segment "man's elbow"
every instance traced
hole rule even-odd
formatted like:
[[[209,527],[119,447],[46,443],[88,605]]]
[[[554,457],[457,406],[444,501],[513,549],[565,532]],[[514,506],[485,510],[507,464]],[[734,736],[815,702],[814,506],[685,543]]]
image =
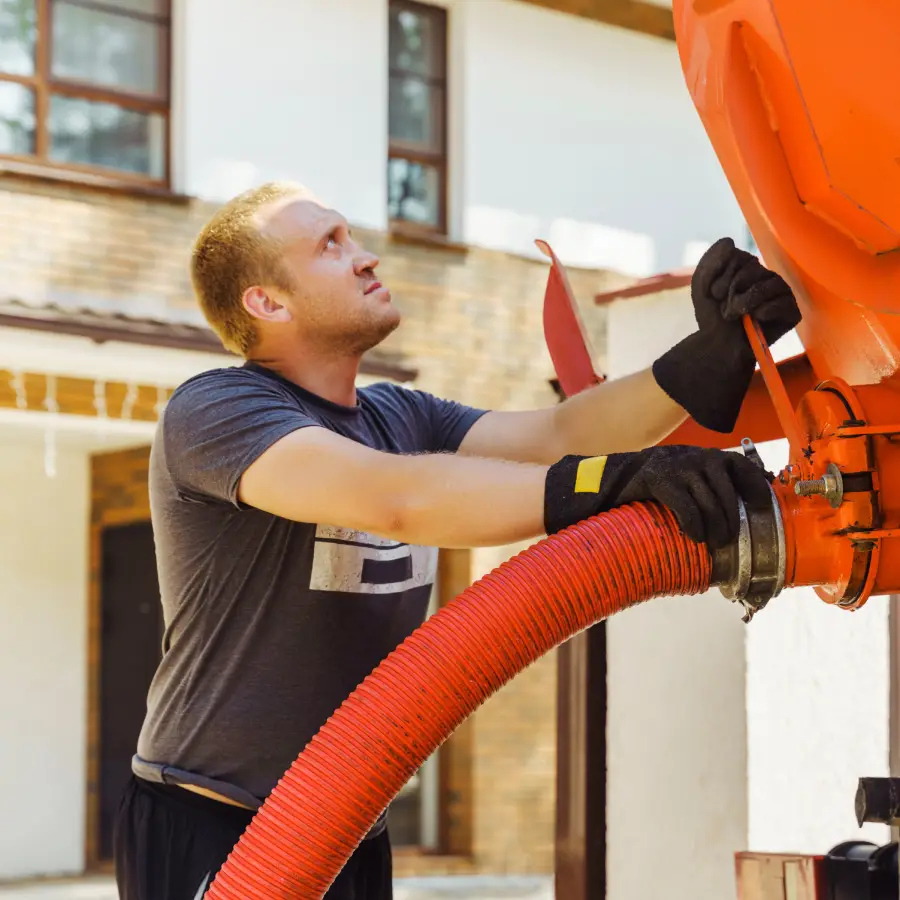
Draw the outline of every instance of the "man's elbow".
[[[377,520],[377,533],[386,538],[404,543],[422,543],[422,515],[421,504],[416,502],[415,498],[400,495],[386,501],[378,511]]]
[[[431,544],[436,538],[433,506],[421,492],[404,491],[385,498],[372,509],[372,525],[367,530],[384,538],[408,544]]]
[[[408,543],[418,516],[415,499],[405,496],[406,492],[373,490],[348,492],[343,487],[338,498],[333,494],[330,503],[327,497],[322,497],[318,514],[319,521],[333,526],[371,534],[384,539]]]

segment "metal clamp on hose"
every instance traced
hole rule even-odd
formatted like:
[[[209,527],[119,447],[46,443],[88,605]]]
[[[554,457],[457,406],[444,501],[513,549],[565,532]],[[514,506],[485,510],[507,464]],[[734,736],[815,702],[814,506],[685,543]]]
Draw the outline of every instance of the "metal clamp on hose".
[[[772,503],[769,508],[748,510],[739,499],[740,530],[737,542],[713,553],[712,582],[728,600],[741,603],[746,611],[742,621],[747,622],[784,588],[786,564],[785,530],[780,506],[774,492],[770,490]],[[759,459],[752,441],[746,439],[741,443],[746,456]]]

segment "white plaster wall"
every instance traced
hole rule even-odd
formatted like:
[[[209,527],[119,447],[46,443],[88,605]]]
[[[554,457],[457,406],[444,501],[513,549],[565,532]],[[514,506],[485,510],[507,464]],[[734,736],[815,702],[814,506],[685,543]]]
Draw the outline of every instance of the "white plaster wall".
[[[60,448],[55,479],[44,477],[42,444],[33,438],[13,440],[5,432],[0,447],[0,550],[0,686],[0,795],[5,816],[0,843],[0,880],[36,875],[80,872],[83,867],[86,776],[86,624],[88,568],[89,469],[85,450]]]
[[[252,185],[272,179],[295,179],[306,183],[362,227],[384,228],[386,221],[387,71],[387,0],[177,0],[176,30],[181,29],[176,46],[175,82],[178,107],[178,138],[179,178],[182,191],[211,200],[223,200]]]
[[[609,621],[609,900],[648,896],[717,900],[734,897],[733,853],[743,849],[776,852],[823,852],[843,840],[862,837],[880,843],[889,839],[887,829],[872,825],[861,831],[855,824],[853,801],[858,776],[889,774],[889,638],[886,598],[875,598],[854,615],[826,606],[809,588],[786,591],[745,627],[738,609],[714,591],[700,598],[658,599]],[[609,371],[616,378],[649,365],[658,354],[695,328],[688,290],[615,302],[610,308],[608,342]],[[650,818],[656,836],[654,866],[636,865],[636,855]],[[787,461],[786,441],[762,444],[759,449],[768,467],[776,471]],[[777,360],[803,350],[794,334],[772,348]]]
[[[745,632],[738,608],[714,591],[695,598],[659,598],[612,618],[608,623],[608,900],[661,897],[673,900],[724,900],[735,897],[733,853],[747,841],[746,731],[744,642]],[[657,355],[695,327],[689,300],[683,291],[618,302],[609,309],[608,362],[611,377],[620,377],[648,366]]]
[[[608,900],[630,900],[637,897],[665,897],[674,900],[721,900],[734,897],[733,852],[746,844],[746,723],[744,712],[743,626],[737,610],[714,591],[698,597],[657,599],[612,618],[608,624]]]
[[[695,262],[704,247],[725,233],[743,239],[744,221],[720,170],[685,86],[674,44],[511,0],[437,0],[449,10],[450,217],[453,236],[471,244],[535,256],[535,238],[549,239],[565,263],[615,269],[638,276]],[[307,183],[357,224],[382,229],[386,223],[387,87],[387,0],[180,0],[176,3],[175,164],[180,190],[218,201],[269,178],[293,178]]]
[[[861,610],[851,613],[823,603],[811,588],[786,591],[753,621],[747,633],[747,712],[749,743],[749,849],[821,854],[843,840],[864,839],[880,844],[891,840],[888,827],[868,824],[861,830],[855,820],[854,799],[859,776],[889,776],[890,718],[890,656],[887,596],[871,598]],[[777,471],[787,463],[787,443],[782,441],[760,446],[760,452],[769,468]]]
[[[744,220],[717,163],[686,88],[675,44],[512,0],[460,1],[450,11],[464,18],[465,61],[464,172],[461,202],[464,209],[464,240],[518,253],[532,253],[534,237],[545,237],[568,264],[605,267],[641,276],[695,262],[706,246],[725,233],[741,239]]]

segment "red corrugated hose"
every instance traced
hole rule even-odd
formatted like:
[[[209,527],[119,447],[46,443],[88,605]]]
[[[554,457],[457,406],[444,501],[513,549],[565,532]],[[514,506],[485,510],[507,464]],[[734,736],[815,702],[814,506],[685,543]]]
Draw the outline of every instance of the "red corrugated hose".
[[[697,594],[709,589],[711,574],[710,551],[684,537],[670,512],[654,504],[634,504],[594,517],[536,543],[479,580],[421,626],[376,668],[325,724],[290,767],[251,822],[208,891],[209,900],[320,900],[372,825],[419,767],[477,707],[515,676],[551,649],[598,621],[655,596]]]

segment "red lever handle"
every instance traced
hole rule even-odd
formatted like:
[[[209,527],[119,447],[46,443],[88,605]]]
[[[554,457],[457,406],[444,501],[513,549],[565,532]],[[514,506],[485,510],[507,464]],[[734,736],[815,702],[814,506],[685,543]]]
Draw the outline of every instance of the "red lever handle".
[[[750,344],[760,368],[760,371],[784,434],[790,446],[792,460],[796,460],[804,477],[809,475],[810,469],[808,461],[803,452],[807,443],[795,414],[792,403],[777,368],[760,325],[749,316],[744,315],[743,324]]]

